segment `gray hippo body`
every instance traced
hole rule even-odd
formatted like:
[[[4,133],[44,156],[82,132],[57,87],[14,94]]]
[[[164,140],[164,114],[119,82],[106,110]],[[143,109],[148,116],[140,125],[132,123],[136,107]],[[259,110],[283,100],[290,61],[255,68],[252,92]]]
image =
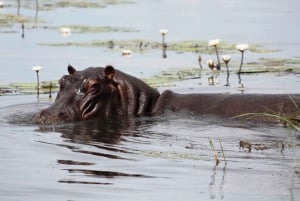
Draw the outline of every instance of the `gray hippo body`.
[[[52,105],[38,113],[33,118],[34,122],[43,124],[85,120],[93,118],[107,118],[115,115],[124,117],[130,115],[134,116],[162,114],[167,111],[182,112],[184,111],[200,115],[214,115],[222,117],[229,118],[247,113],[264,113],[282,115],[287,115],[299,112],[300,102],[300,94],[289,95],[285,94],[200,94],[178,94],[168,90],[164,92],[160,95],[158,91],[145,83],[139,79],[114,69],[110,66],[103,68],[102,67],[88,68],[82,71],[78,71],[70,65],[68,68],[69,75],[64,75],[59,81],[60,88],[55,101]],[[266,116],[256,117],[257,121],[274,121],[274,119]],[[106,72],[108,67],[113,73]]]
[[[295,116],[300,112],[300,94],[241,94],[217,93],[180,94],[167,90],[161,94],[153,111],[156,114],[163,113],[167,111],[182,112],[187,112],[199,115],[212,115],[221,117],[230,118],[245,115],[246,118],[257,121],[275,121],[276,118],[261,114],[269,114],[282,117],[290,115]],[[251,118],[251,114],[257,114]],[[248,116],[244,114],[250,114]]]

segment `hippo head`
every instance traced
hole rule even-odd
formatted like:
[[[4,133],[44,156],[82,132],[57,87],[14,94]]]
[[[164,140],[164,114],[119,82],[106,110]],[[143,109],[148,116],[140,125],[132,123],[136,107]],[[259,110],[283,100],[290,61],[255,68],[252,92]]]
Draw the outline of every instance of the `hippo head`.
[[[69,74],[64,76],[58,81],[59,85],[59,90],[55,101],[52,105],[38,113],[33,117],[33,121],[37,123],[45,124],[66,122],[84,120],[89,119],[96,116],[99,117],[107,116],[118,113],[122,113],[120,92],[118,88],[118,83],[113,81],[113,69],[110,65],[108,69],[112,71],[108,79],[104,74],[104,69],[99,67],[97,68],[88,68],[82,71],[78,71],[69,64],[68,69]]]

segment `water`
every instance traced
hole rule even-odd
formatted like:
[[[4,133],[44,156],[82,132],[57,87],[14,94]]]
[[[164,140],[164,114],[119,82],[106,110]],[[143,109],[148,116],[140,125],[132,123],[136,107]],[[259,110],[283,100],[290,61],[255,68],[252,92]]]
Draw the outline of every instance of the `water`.
[[[0,199],[8,201],[25,200],[162,200],[185,200],[286,200],[295,201],[300,194],[299,166],[300,140],[299,132],[277,125],[255,125],[243,122],[233,122],[220,119],[204,118],[183,114],[101,121],[92,121],[46,126],[31,124],[30,117],[37,111],[49,105],[50,101],[37,102],[34,95],[22,96],[0,96]],[[40,76],[41,80],[56,80],[66,73],[66,66],[70,63],[80,69],[90,66],[102,66],[110,64],[137,77],[148,77],[169,68],[188,66],[198,67],[197,56],[193,53],[176,54],[168,51],[168,59],[162,60],[160,51],[152,51],[136,54],[129,58],[121,57],[121,53],[102,48],[74,47],[50,47],[37,45],[42,42],[84,41],[115,39],[140,39],[160,40],[159,28],[168,28],[167,41],[192,40],[209,40],[215,38],[234,43],[244,42],[262,44],[282,51],[270,54],[246,54],[247,61],[256,61],[259,57],[288,58],[299,57],[300,35],[296,25],[300,18],[298,10],[300,4],[298,0],[278,1],[239,1],[235,0],[223,1],[210,0],[198,1],[189,0],[185,1],[154,0],[152,1],[138,1],[134,4],[112,5],[105,8],[64,8],[47,11],[42,9],[38,13],[38,18],[46,21],[46,25],[53,26],[76,24],[123,26],[137,28],[140,32],[121,33],[75,34],[65,38],[61,37],[58,30],[36,29],[26,29],[25,38],[21,39],[20,23],[8,28],[1,28],[0,40],[2,45],[0,52],[0,84],[8,84],[14,82],[34,82],[37,75],[30,68],[36,65],[43,66]],[[299,93],[299,74],[279,74],[273,75],[242,75],[246,93]],[[221,92],[240,93],[237,76],[232,74],[231,87],[225,87],[223,83],[225,79],[223,73],[219,78],[221,83],[216,86],[207,86],[207,75],[203,74],[201,78],[177,82],[168,87],[159,87],[160,92],[168,88],[181,93],[203,92]],[[253,144],[278,145],[269,149],[249,152],[239,148],[240,141],[248,141]],[[22,14],[33,18],[36,14],[34,8],[23,7],[18,11]],[[213,142],[221,163],[216,167],[209,140]],[[0,13],[17,13],[17,7],[4,7]],[[226,165],[222,155],[221,144],[225,153]],[[17,1],[5,1],[15,5]],[[48,95],[42,95],[42,100],[46,99]],[[14,31],[7,34],[4,30]],[[212,55],[204,55],[205,59]]]
[[[130,118],[126,120],[80,122],[61,125],[42,126],[30,124],[28,120],[33,112],[47,105],[49,103],[34,103],[35,96],[25,96],[24,100],[11,97],[4,97],[7,101],[1,103],[0,167],[1,177],[0,185],[1,187],[0,196],[2,200],[99,200],[131,200],[135,199],[150,200],[156,199],[163,200],[241,200],[295,200],[299,192],[299,176],[294,172],[298,169],[299,153],[299,133],[281,127],[269,125],[253,125],[237,122],[225,122],[218,119],[202,119],[198,117],[187,115],[171,115],[156,117]],[[238,148],[241,140],[257,144],[273,145],[280,142],[284,142],[284,151],[281,146],[261,151],[257,151],[253,148],[252,152]],[[213,142],[221,163],[216,167],[209,140],[210,138]],[[223,148],[227,165],[223,159],[220,142]]]
[[[161,41],[159,30],[166,27],[169,31],[166,37],[166,42],[172,42],[186,40],[208,41],[215,38],[219,38],[223,41],[234,43],[255,43],[281,50],[274,54],[256,54],[246,53],[246,62],[256,61],[260,57],[281,58],[291,58],[299,56],[300,33],[297,27],[299,16],[299,1],[293,0],[283,2],[279,1],[239,1],[235,0],[225,1],[209,0],[201,1],[172,1],[168,0],[156,1],[146,1],[142,0],[132,4],[111,5],[104,8],[92,8],[88,9],[78,8],[60,8],[52,10],[39,9],[37,17],[38,21],[32,24],[25,24],[25,38],[21,39],[21,24],[17,23],[10,28],[2,28],[0,39],[2,46],[0,53],[0,65],[3,70],[0,73],[0,84],[8,84],[14,82],[34,82],[35,76],[31,70],[32,66],[41,65],[43,69],[40,74],[42,80],[57,80],[62,74],[66,73],[66,67],[69,63],[81,69],[91,66],[103,66],[111,64],[122,70],[139,77],[147,77],[158,73],[163,69],[179,67],[198,67],[197,56],[193,53],[176,54],[168,52],[168,59],[162,60],[160,51],[151,51],[141,54],[135,54],[130,58],[121,57],[121,52],[100,48],[72,47],[54,47],[40,46],[39,43],[56,42],[88,42],[96,40],[113,40],[136,39]],[[70,37],[61,37],[59,30],[42,28],[44,26],[62,26],[64,25],[84,25],[97,26],[128,27],[138,29],[138,32],[95,33],[97,34],[88,33],[82,34],[73,32]],[[35,2],[25,4],[21,3],[19,13],[34,20],[36,14]],[[0,13],[18,14],[17,1],[6,1],[14,6],[1,8]],[[232,54],[233,60],[238,61],[240,54]],[[212,58],[212,55],[202,55],[204,61]],[[33,24],[41,28],[37,29],[30,28]],[[41,6],[45,2],[39,2]]]

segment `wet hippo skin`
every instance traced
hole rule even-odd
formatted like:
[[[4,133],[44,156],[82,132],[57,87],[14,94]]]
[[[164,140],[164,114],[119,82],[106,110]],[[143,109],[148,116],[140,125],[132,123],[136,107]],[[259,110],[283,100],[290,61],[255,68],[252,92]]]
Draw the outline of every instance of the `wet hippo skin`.
[[[120,116],[127,116],[156,115],[171,111],[179,113],[184,111],[197,115],[214,115],[222,117],[229,118],[248,113],[265,113],[283,116],[290,115],[296,116],[300,106],[300,94],[221,94],[180,94],[167,90],[160,95],[158,91],[137,78],[117,70],[110,66],[104,68],[100,67],[91,67],[81,71],[77,71],[74,67],[68,66],[69,75],[64,75],[59,81],[60,88],[55,101],[52,105],[38,113],[33,118],[33,122],[44,124],[85,120],[93,118],[107,118],[115,115]],[[274,117],[264,116],[255,116],[254,119],[260,121],[274,121]]]
[[[138,116],[152,113],[155,104],[159,96],[159,92],[145,83],[141,80],[117,70],[116,70],[111,66],[107,66],[106,68],[98,67],[91,67],[79,72],[73,66],[68,66],[69,75],[64,75],[59,81],[60,88],[54,103],[49,107],[40,112],[33,117],[33,121],[37,123],[53,123],[85,120],[96,117],[102,118],[106,118],[114,115],[123,116],[131,115]]]
[[[275,121],[279,119],[270,116],[262,115],[260,113],[271,114],[277,116],[286,116],[297,117],[300,112],[300,94],[231,94],[227,93],[211,94],[207,93],[189,94],[180,94],[167,90],[160,95],[153,112],[156,114],[165,112],[166,111],[172,111],[176,112],[185,111],[200,115],[214,115],[229,118],[245,115],[245,118],[260,121]],[[252,115],[252,119],[250,113],[257,113],[257,115]],[[244,114],[250,114],[248,116]]]

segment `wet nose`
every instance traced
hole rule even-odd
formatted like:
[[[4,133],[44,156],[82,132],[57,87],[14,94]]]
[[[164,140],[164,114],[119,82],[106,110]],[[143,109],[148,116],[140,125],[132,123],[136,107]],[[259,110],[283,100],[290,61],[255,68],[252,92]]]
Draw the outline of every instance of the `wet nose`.
[[[58,115],[59,118],[63,118],[67,116],[66,115],[64,112],[59,112]]]

